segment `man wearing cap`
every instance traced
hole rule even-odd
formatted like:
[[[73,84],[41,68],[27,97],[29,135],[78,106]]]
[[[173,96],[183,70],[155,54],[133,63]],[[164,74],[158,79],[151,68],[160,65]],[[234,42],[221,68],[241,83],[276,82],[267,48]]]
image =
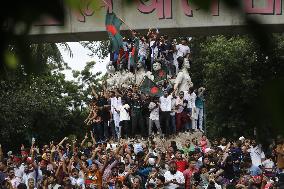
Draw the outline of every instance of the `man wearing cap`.
[[[166,189],[175,189],[179,187],[183,187],[185,182],[184,176],[181,172],[177,170],[177,166],[175,161],[171,161],[169,164],[169,170],[165,172],[164,176],[165,178],[165,183]]]

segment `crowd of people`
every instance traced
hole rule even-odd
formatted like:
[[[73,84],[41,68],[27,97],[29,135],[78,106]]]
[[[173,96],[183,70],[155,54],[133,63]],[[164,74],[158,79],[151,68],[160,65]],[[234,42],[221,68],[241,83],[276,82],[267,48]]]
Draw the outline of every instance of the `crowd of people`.
[[[175,96],[175,94],[170,86],[166,86],[162,96],[153,96],[146,94],[140,93],[137,87],[129,88],[124,91],[117,89],[108,91],[104,91],[97,93],[93,90],[94,99],[90,107],[91,110],[89,115],[85,122],[90,125],[95,135],[97,141],[103,141],[111,138],[117,140],[121,138],[133,138],[138,136],[147,137],[154,135],[156,130],[161,137],[168,137],[179,132],[184,132],[203,131],[204,92],[204,88],[201,88],[196,91],[192,87],[187,93],[183,91],[179,92],[178,96]]]
[[[191,54],[188,38],[182,38],[178,39],[174,38],[172,39],[167,35],[163,35],[159,33],[158,29],[149,29],[147,35],[143,35],[133,30],[131,33],[132,37],[129,38],[123,37],[123,43],[121,48],[111,53],[110,59],[117,70],[120,64],[124,70],[125,69],[134,72],[136,68],[136,63],[140,61],[146,70],[152,71],[152,66],[156,60],[163,59],[163,63],[167,66],[168,74],[172,76],[177,75],[179,68],[177,58],[180,57],[191,59]],[[137,59],[135,61],[131,61],[132,57]]]
[[[152,70],[153,63],[159,61],[161,65],[166,66],[166,74],[170,76],[158,81],[154,79],[157,85],[163,92],[163,94],[153,95],[140,91],[140,82],[132,85],[126,88],[121,86],[113,86],[108,88],[108,83],[103,83],[104,89],[101,91],[92,90],[92,94],[94,98],[90,106],[90,113],[85,122],[90,125],[95,135],[97,141],[103,141],[111,138],[117,140],[121,138],[133,138],[139,135],[146,137],[153,135],[155,131],[162,137],[168,137],[179,132],[183,132],[204,131],[204,99],[205,87],[194,88],[188,72],[191,63],[190,56],[190,50],[187,38],[182,38],[179,45],[176,39],[169,39],[167,35],[162,35],[156,30],[149,29],[148,35],[143,36],[132,30],[132,38],[124,39],[123,47],[118,51],[111,54],[111,61],[112,65],[116,70],[123,69],[129,71],[139,69],[131,60],[133,49],[136,49],[137,55],[137,63],[145,67],[145,70]],[[140,75],[140,72],[135,73]]]
[[[76,140],[70,140],[66,137],[59,143],[51,143],[38,148],[34,139],[30,148],[26,148],[22,145],[20,149],[20,155],[11,151],[8,152],[0,147],[0,188],[7,189],[33,189],[37,188],[50,189],[73,188],[77,189],[92,188],[102,189],[106,188],[117,189],[141,189],[145,188],[150,189],[189,189],[254,188],[266,189],[273,188],[283,188],[284,182],[283,172],[284,164],[284,140],[280,137],[264,151],[261,145],[254,140],[241,137],[236,141],[223,139],[210,141],[200,132],[194,134],[182,133],[170,139],[161,139],[157,137],[151,137],[146,140],[139,139],[129,140],[122,139],[118,142],[111,140],[107,142],[97,142],[90,131],[79,144]]]
[[[126,88],[119,86],[108,88],[106,83],[103,83],[103,90],[92,90],[93,99],[89,106],[90,112],[85,122],[89,130],[82,141],[72,140],[66,137],[57,143],[51,142],[39,148],[36,140],[32,140],[32,144],[29,149],[22,145],[19,153],[10,151],[0,146],[0,188],[7,189],[74,189],[83,189],[87,188],[98,189],[165,189],[211,189],[232,188],[247,189],[254,188],[267,189],[284,187],[284,138],[280,137],[266,149],[265,149],[253,139],[241,137],[236,140],[229,140],[225,138],[208,140],[204,131],[204,117],[205,87],[193,87],[188,70],[191,64],[190,49],[187,43],[187,39],[182,39],[179,45],[176,39],[171,40],[165,35],[160,35],[157,30],[150,30],[146,36],[140,36],[134,31],[131,39],[124,39],[123,46],[120,50],[111,54],[112,66],[117,70],[122,68],[135,73],[136,63],[131,61],[137,49],[137,63],[142,64],[145,70],[152,71],[154,62],[159,61],[167,67],[167,74],[170,76],[158,82],[163,94],[155,95],[150,92],[142,92],[139,85],[134,84]]]

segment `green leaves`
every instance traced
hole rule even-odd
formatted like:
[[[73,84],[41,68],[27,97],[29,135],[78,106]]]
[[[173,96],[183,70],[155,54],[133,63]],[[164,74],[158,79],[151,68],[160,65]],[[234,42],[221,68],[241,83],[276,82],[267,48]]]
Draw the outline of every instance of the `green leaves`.
[[[278,58],[284,53],[283,43],[284,39],[282,35],[275,35],[271,42],[275,43],[275,48],[270,49],[270,55],[265,51],[261,51],[262,47],[248,36],[217,36],[202,38],[195,38],[192,43],[193,53],[192,79],[196,87],[203,86],[207,89],[206,103],[208,134],[215,137],[222,136],[253,135],[254,128],[257,128],[259,138],[266,139],[274,134],[284,132],[280,127],[283,119],[278,115],[283,115],[284,111],[280,108],[283,101],[280,97],[284,91],[280,87],[279,83],[281,83],[284,71],[283,60]]]
[[[6,51],[5,54],[5,62],[6,66],[10,69],[16,69],[19,64],[19,61],[15,54],[9,51]]]

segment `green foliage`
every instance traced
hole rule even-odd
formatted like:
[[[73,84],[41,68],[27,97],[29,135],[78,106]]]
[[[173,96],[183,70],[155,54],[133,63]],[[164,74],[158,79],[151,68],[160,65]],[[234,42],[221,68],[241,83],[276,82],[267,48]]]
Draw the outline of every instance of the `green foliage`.
[[[18,150],[20,144],[23,143],[27,144],[31,142],[31,138],[35,137],[40,145],[46,143],[52,140],[57,141],[68,135],[74,134],[79,137],[84,135],[87,128],[84,125],[84,120],[87,116],[87,104],[91,99],[91,85],[97,85],[99,73],[93,74],[91,71],[96,62],[88,62],[83,70],[77,73],[77,81],[67,81],[61,71],[69,68],[62,58],[56,44],[38,44],[29,46],[30,49],[37,62],[46,66],[41,73],[33,74],[27,74],[22,66],[18,66],[17,70],[6,70],[6,74],[0,79],[0,112],[0,133],[1,143],[4,147]],[[17,55],[17,52],[14,48],[14,54]],[[64,46],[68,49],[68,46]]]
[[[101,59],[105,59],[108,56],[109,52],[110,41],[108,40],[104,40],[102,41],[83,41],[79,42],[82,46],[90,51],[90,53],[88,55],[92,57],[97,56]]]
[[[266,54],[261,51],[259,45],[255,43],[252,39],[247,36],[238,36],[232,37],[218,36],[194,39],[192,46],[196,51],[193,55],[195,60],[191,71],[193,76],[193,81],[197,81],[196,87],[203,85],[207,90],[206,104],[207,118],[207,125],[208,133],[212,136],[237,136],[240,134],[249,136],[253,135],[254,128],[257,128],[259,137],[264,135],[267,137],[280,131],[272,121],[276,119],[279,120],[277,114],[282,113],[284,113],[279,106],[276,115],[272,112],[274,105],[284,100],[273,98],[274,104],[271,99],[272,94],[266,92],[265,88],[268,87],[270,91],[275,91],[277,97],[280,90],[279,85],[277,85],[278,88],[273,87],[282,76],[283,78],[284,69],[282,60],[279,58],[283,52],[283,37],[278,35],[273,38],[276,45],[275,49],[271,49],[272,54]]]

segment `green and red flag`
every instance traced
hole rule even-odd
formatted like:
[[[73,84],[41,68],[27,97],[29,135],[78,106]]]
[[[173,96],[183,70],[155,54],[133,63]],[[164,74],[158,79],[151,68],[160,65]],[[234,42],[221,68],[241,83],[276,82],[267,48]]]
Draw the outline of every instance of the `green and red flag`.
[[[141,85],[140,86],[140,91],[146,94],[149,94],[151,96],[161,96],[163,95],[163,91],[151,80],[146,76],[145,76]]]
[[[122,46],[123,44],[123,39],[121,35],[120,34],[120,26],[122,25],[122,21],[118,18],[117,17],[114,13],[107,13],[105,23],[107,32],[108,32],[109,37],[111,40],[111,48],[112,52],[118,51]]]
[[[154,76],[154,82],[158,82],[163,81],[167,79],[167,75],[168,69],[166,65],[162,63],[161,65],[161,69],[156,71],[152,70],[154,71],[152,72]]]
[[[138,60],[137,61],[138,57],[138,53],[139,45],[139,40],[136,36],[133,41],[134,41],[132,45],[132,47],[131,51],[129,55],[129,65],[131,65],[135,67],[136,69],[136,63]]]

